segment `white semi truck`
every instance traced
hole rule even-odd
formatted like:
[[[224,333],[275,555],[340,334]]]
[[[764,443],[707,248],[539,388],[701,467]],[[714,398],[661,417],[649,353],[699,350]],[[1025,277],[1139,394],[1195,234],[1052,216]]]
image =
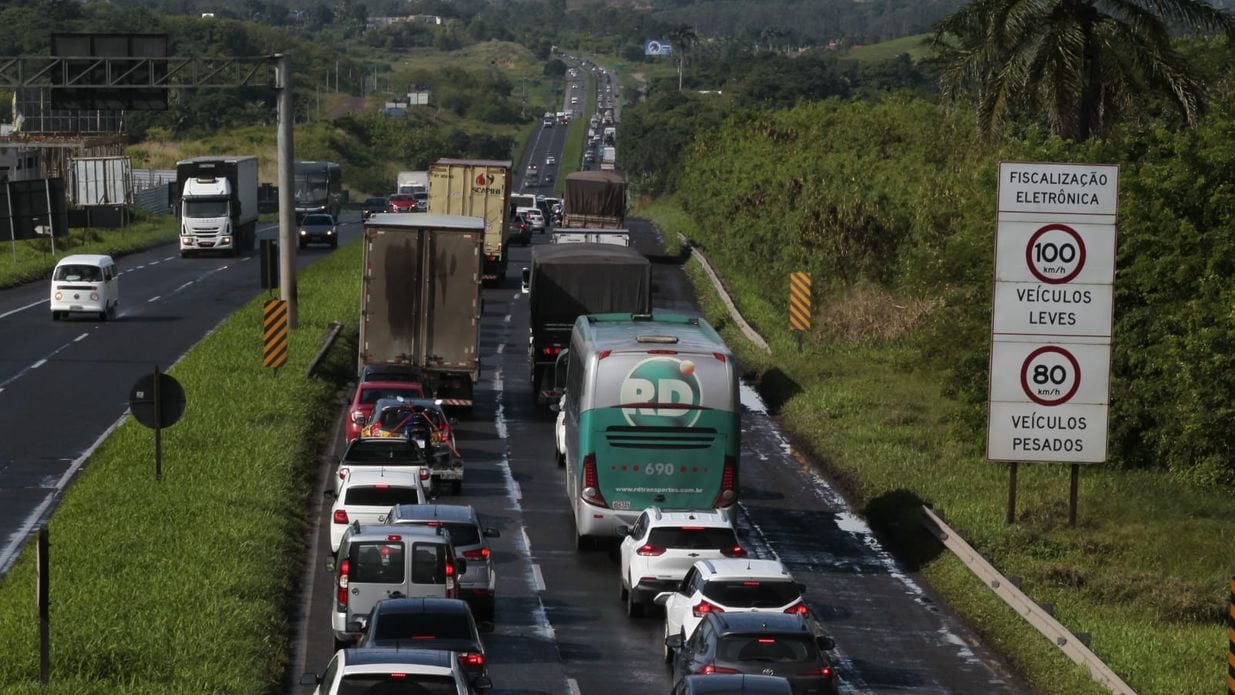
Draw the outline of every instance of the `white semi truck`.
[[[177,181],[174,192],[173,208],[180,219],[180,255],[186,258],[198,252],[225,252],[233,254],[254,248],[258,215],[258,159],[254,156],[206,156],[179,161],[177,165]]]

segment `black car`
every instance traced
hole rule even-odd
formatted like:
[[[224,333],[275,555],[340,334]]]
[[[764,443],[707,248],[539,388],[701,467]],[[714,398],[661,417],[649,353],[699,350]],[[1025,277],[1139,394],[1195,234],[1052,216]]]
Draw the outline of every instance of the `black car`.
[[[508,225],[508,243],[513,244],[518,244],[525,247],[530,245],[532,237],[532,228],[521,213],[516,213],[511,219]]]
[[[374,214],[386,212],[388,205],[387,197],[370,197],[365,200],[362,206],[362,219],[366,220]]]
[[[369,615],[358,619],[362,635],[357,644],[357,648],[408,648],[456,652],[460,666],[473,682],[488,677],[484,646],[478,628],[468,604],[458,599],[436,598],[395,598],[378,601]]]
[[[832,640],[815,632],[813,622],[798,614],[770,613],[708,613],[685,643],[681,634],[666,637],[665,645],[676,652],[673,658],[674,682],[695,674],[753,674],[786,677],[795,695],[837,695],[837,679],[830,662],[824,653],[835,646]]]
[[[734,674],[696,675],[688,676],[676,684],[670,695],[791,695],[792,691],[789,683],[785,678],[776,676]]]

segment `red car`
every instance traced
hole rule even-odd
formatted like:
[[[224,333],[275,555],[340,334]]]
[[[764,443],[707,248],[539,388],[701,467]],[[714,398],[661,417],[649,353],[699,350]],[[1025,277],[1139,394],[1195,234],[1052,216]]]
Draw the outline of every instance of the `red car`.
[[[389,196],[387,200],[388,206],[388,211],[392,213],[412,213],[421,211],[417,199],[411,194],[395,194]]]
[[[370,381],[359,384],[349,407],[346,434],[346,439],[349,443],[360,435],[377,401],[384,398],[402,398],[406,400],[425,399],[424,387],[419,383],[392,381]]]

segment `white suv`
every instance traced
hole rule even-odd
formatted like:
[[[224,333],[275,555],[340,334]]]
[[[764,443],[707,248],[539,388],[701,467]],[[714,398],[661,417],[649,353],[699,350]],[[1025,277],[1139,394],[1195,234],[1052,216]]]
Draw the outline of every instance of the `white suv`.
[[[627,614],[632,617],[640,614],[658,593],[675,590],[697,560],[746,557],[746,553],[737,540],[736,533],[728,516],[721,510],[668,510],[652,507],[642,511],[632,527],[618,526],[617,533],[623,537],[620,547],[620,567],[621,575],[620,598],[626,602]]]
[[[676,589],[658,594],[652,600],[665,608],[665,636],[681,635],[684,642],[691,637],[695,629],[708,613],[762,612],[799,614],[809,617],[809,610],[802,596],[803,586],[795,581],[783,564],[776,560],[732,559],[697,560]],[[671,651],[665,647],[666,661],[671,658]]]
[[[487,677],[483,677],[470,684],[455,656],[455,652],[418,649],[363,648],[338,650],[322,674],[304,673],[300,680],[300,685],[317,685],[313,695],[340,695],[344,693],[374,692],[407,693],[440,693],[452,695],[472,695],[477,692],[487,692],[493,685]]]

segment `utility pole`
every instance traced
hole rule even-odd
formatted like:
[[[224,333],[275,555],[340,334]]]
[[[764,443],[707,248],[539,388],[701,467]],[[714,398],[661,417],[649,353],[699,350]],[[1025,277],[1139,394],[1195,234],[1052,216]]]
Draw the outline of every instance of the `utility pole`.
[[[278,92],[278,126],[277,139],[279,206],[279,249],[280,299],[287,302],[288,328],[295,329],[298,325],[298,312],[296,274],[296,248],[293,189],[294,185],[293,142],[293,99],[289,57],[285,54],[277,54],[276,85]]]
[[[337,94],[339,91],[339,77],[340,69],[339,62],[340,61],[336,60],[335,79],[335,93]],[[349,72],[349,79],[350,77],[350,70]]]

